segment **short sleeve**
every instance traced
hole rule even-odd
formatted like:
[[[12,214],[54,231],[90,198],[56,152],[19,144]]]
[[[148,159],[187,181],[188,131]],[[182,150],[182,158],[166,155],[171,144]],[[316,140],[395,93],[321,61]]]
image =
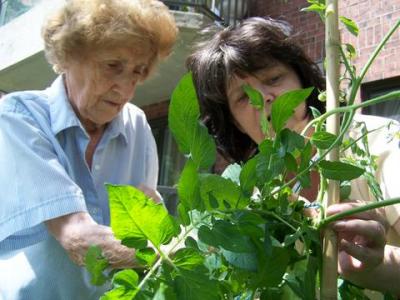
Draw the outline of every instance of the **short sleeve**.
[[[87,210],[81,189],[75,184],[66,171],[68,161],[62,158],[62,153],[56,139],[52,134],[50,126],[46,127],[39,122],[22,104],[14,103],[14,105],[2,105],[0,112],[0,184],[2,209],[0,211],[0,249],[17,249],[37,242],[45,238],[48,234],[43,221],[74,212]]]

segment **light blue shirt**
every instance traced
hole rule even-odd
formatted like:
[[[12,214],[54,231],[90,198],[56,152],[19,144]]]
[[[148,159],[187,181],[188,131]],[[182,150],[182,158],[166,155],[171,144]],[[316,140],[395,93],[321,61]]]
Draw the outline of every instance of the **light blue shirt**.
[[[45,91],[33,91],[13,93],[0,100],[0,290],[0,300],[27,299],[55,300],[98,299],[103,290],[90,285],[86,271],[72,263],[64,250],[49,234],[43,221],[74,212],[88,211],[97,223],[108,225],[110,221],[108,199],[104,183],[137,185],[143,183],[152,188],[156,188],[158,169],[158,161],[155,141],[143,112],[133,104],[127,103],[119,114],[107,127],[94,153],[91,171],[85,161],[85,151],[89,141],[89,137],[73,110],[67,98],[62,78],[61,76]]]

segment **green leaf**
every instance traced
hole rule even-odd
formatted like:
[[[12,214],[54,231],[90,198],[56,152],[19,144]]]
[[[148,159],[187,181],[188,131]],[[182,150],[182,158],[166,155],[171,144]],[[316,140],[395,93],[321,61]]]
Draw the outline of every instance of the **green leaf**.
[[[204,225],[199,228],[198,235],[199,239],[203,242],[211,246],[217,247],[221,247],[227,250],[235,252],[254,252],[254,245],[247,236],[244,236],[237,226],[234,225],[222,220],[218,220],[211,229]]]
[[[208,210],[212,210],[216,208],[223,209],[231,207],[240,208],[245,207],[248,203],[248,199],[241,197],[240,189],[239,186],[230,180],[213,174],[209,174],[201,177],[200,184],[200,190],[201,198],[205,205]],[[218,205],[217,207],[213,207],[211,204],[212,200],[216,200]],[[228,207],[226,207],[225,202],[228,203]]]
[[[321,4],[315,4],[317,3],[313,4],[307,7],[301,9],[301,11],[316,12],[320,14],[320,13],[324,13],[325,7],[325,5]]]
[[[297,162],[295,158],[289,153],[287,153],[284,158],[285,165],[288,170],[288,171],[295,172],[297,171]]]
[[[286,248],[272,247],[272,253],[266,259],[266,263],[259,267],[263,269],[261,271],[258,275],[261,284],[265,287],[273,287],[278,285],[282,280],[290,260],[289,252]]]
[[[328,149],[335,141],[337,137],[337,136],[331,133],[323,131],[317,131],[316,133],[315,131],[311,138],[311,143],[315,146],[320,149]]]
[[[280,135],[280,139],[282,144],[285,148],[286,152],[290,152],[290,153],[298,149],[298,150],[303,149],[305,145],[305,141],[304,137],[296,132],[291,130],[287,128],[286,128],[281,131]]]
[[[180,268],[190,270],[195,268],[200,265],[204,264],[204,258],[199,251],[193,248],[182,248],[177,251],[174,256],[172,260],[175,265]]]
[[[199,106],[195,89],[191,73],[188,73],[181,79],[172,94],[171,98],[171,102],[169,106],[168,121],[169,128],[173,134],[179,147],[180,151],[186,154],[190,154],[190,145],[193,137],[191,136],[198,121],[200,114]]]
[[[138,292],[138,290],[127,290],[123,287],[117,287],[119,288],[112,289],[112,290],[105,293],[100,299],[101,300],[133,300]]]
[[[107,281],[107,277],[102,273],[109,265],[107,259],[103,257],[101,248],[98,246],[90,246],[85,256],[85,265],[87,269],[91,276],[90,282],[94,285],[101,286]]]
[[[244,91],[247,95],[249,98],[251,104],[258,110],[262,111],[264,108],[264,100],[262,95],[260,92],[249,85],[246,84],[242,86],[242,87]]]
[[[358,36],[359,30],[359,29],[356,23],[352,20],[343,16],[340,16],[339,18],[342,23],[347,29],[347,30],[355,36]]]
[[[157,291],[152,299],[153,300],[177,300],[176,295],[171,287],[161,282],[159,289]]]
[[[145,248],[143,249],[137,249],[135,253],[136,258],[139,262],[140,264],[145,265],[151,266],[155,261],[157,257],[157,255],[154,249],[152,248]]]
[[[164,206],[161,204],[154,203],[152,199],[147,196],[141,191],[131,186],[127,186],[106,184],[110,202],[111,222],[111,226],[116,238],[123,240],[126,239],[136,239],[141,241],[150,240],[154,246],[158,247],[162,244],[166,244],[175,236],[179,233],[179,228]]]
[[[345,46],[349,58],[352,59],[356,57],[356,51],[353,45],[346,43]]]
[[[255,158],[251,158],[253,159],[248,160],[243,167],[240,174],[240,187],[244,195],[248,197],[252,196],[257,180],[256,175],[255,177],[256,171],[257,159]]]
[[[263,134],[269,136],[269,126],[267,118],[265,113],[264,108],[265,105],[263,96],[260,92],[249,85],[248,86],[247,84],[242,86],[243,89],[249,98],[251,104],[259,111],[260,111],[260,121],[261,129]]]
[[[285,93],[281,95],[273,102],[271,110],[271,120],[273,129],[276,133],[280,132],[283,127],[285,126],[286,122],[290,119],[294,112],[297,106],[304,102],[311,93],[314,88],[303,89],[290,91]]]
[[[189,154],[197,167],[203,169],[208,169],[214,163],[216,155],[216,147],[213,138],[209,135],[206,127],[199,122],[200,112],[196,93],[193,82],[191,73],[188,73],[181,79],[173,92],[169,108],[168,121],[169,127],[175,138],[181,152],[185,154]]]
[[[202,124],[197,124],[192,133],[193,133],[190,145],[190,151],[193,161],[199,169],[203,169],[206,170],[210,168],[214,163],[216,158],[216,147],[214,139],[209,135],[206,127]]]
[[[318,165],[321,170],[322,175],[326,178],[334,180],[340,180],[342,181],[347,180],[351,180],[357,178],[363,174],[365,170],[356,166],[350,164],[337,161],[330,161],[322,160]]]
[[[223,249],[222,249],[221,253],[228,262],[232,265],[239,268],[246,270],[255,272],[257,269],[258,262],[257,258],[256,253],[239,253],[230,251]]]
[[[180,269],[179,271],[180,275],[176,277],[174,281],[175,285],[175,289],[177,296],[177,300],[206,300],[218,300],[220,299],[218,286],[216,281],[210,278],[206,275],[202,273],[195,270],[186,270]]]
[[[129,290],[129,289],[133,290],[137,288],[138,284],[139,278],[138,274],[132,269],[126,269],[116,273],[113,277],[112,282],[113,286],[118,287],[122,286],[124,288]]]
[[[200,211],[204,211],[204,204],[201,202],[199,184],[199,178],[196,166],[190,158],[186,163],[184,168],[181,174],[178,185],[178,193],[180,204],[186,208],[191,210],[196,209]],[[181,213],[181,211],[178,212]]]

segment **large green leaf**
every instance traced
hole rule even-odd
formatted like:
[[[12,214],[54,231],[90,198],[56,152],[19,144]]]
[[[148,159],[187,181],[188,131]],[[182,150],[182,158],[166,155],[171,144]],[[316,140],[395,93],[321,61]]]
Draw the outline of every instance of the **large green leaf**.
[[[190,155],[197,167],[201,169],[206,169],[212,166],[215,160],[216,152],[215,142],[209,134],[207,128],[199,122],[200,111],[195,89],[194,87],[191,73],[188,73],[182,78],[173,92],[169,109],[168,121],[169,127],[175,138],[181,152]]]
[[[345,180],[351,180],[357,178],[363,174],[365,170],[356,166],[338,161],[330,161],[322,160],[318,165],[321,170],[322,175],[326,178],[334,180],[344,181]]]
[[[188,270],[180,269],[179,271],[180,275],[175,278],[175,289],[177,296],[177,300],[214,300],[218,300],[220,299],[218,286],[216,281],[211,279],[205,274],[196,270]]]
[[[204,125],[197,122],[196,126],[191,133],[190,148],[190,154],[194,162],[198,168],[206,170],[210,168],[214,164],[216,157],[216,147],[214,139],[208,134],[208,130]],[[189,127],[185,130],[189,130]]]
[[[313,88],[303,89],[290,91],[285,93],[281,95],[273,102],[271,110],[271,120],[273,129],[277,133],[281,131],[284,127],[286,123],[292,116],[297,106],[307,99],[307,98],[312,92]]]
[[[108,184],[106,185],[109,196],[111,217],[111,226],[114,233],[118,239],[125,240],[125,239],[143,241],[150,240],[157,248],[162,244],[168,243],[172,238],[178,234],[179,228],[164,206],[161,204],[156,204],[152,199],[148,197],[141,191],[131,186],[115,185]]]
[[[199,177],[196,166],[191,159],[188,159],[183,170],[179,179],[178,188],[178,194],[181,205],[188,209],[196,209],[200,211],[204,211],[204,204],[201,202],[199,186]]]
[[[173,134],[179,147],[180,151],[186,154],[190,154],[190,146],[192,138],[191,136],[199,118],[200,114],[196,92],[194,87],[191,73],[188,73],[180,80],[171,97],[171,102],[169,106],[168,121],[169,128]]]

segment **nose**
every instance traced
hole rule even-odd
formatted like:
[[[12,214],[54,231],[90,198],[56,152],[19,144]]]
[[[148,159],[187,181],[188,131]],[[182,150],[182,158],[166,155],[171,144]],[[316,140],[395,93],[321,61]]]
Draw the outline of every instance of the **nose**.
[[[269,91],[267,92],[262,92],[262,93],[264,100],[265,103],[272,103],[272,102],[275,98],[275,96]]]
[[[116,80],[115,89],[123,98],[124,99],[129,100],[133,98],[138,80],[138,78],[136,75],[132,75],[126,74],[125,75],[121,74]]]
[[[272,89],[267,87],[264,85],[260,85],[259,88],[259,90],[263,97],[264,101],[266,104],[271,103],[275,98],[276,97],[273,90]]]

